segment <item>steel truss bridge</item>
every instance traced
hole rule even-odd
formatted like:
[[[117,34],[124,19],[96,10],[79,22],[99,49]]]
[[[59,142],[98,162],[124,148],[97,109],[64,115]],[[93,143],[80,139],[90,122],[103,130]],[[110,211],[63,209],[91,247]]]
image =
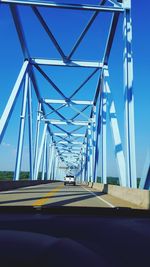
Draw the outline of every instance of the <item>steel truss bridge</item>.
[[[80,182],[97,182],[97,174],[100,168],[102,172],[102,183],[107,184],[107,167],[106,163],[107,153],[106,139],[107,131],[107,124],[109,123],[111,127],[114,145],[114,150],[120,185],[133,188],[137,187],[135,144],[134,113],[133,75],[132,40],[131,0],[102,0],[99,5],[64,4],[55,2],[43,1],[0,0],[0,5],[5,5],[9,6],[24,57],[24,61],[0,120],[0,143],[3,140],[6,130],[20,91],[23,93],[22,106],[20,117],[20,124],[14,176],[14,180],[19,180],[21,167],[24,142],[25,122],[27,116],[28,118],[29,154],[30,180],[37,180],[39,173],[42,164],[42,179],[56,179],[56,172],[60,165],[59,171],[65,169],[69,170],[73,169],[79,177]],[[69,10],[82,11],[91,11],[92,15],[84,29],[76,41],[72,49],[68,55],[65,54],[41,13],[40,8],[51,9]],[[121,40],[124,44],[123,64],[124,70],[124,110],[125,114],[124,118],[125,128],[125,152],[123,151],[118,122],[116,114],[115,103],[111,92],[111,88],[109,76],[109,58],[116,30],[118,26],[119,16],[123,16],[123,39]],[[98,15],[103,12],[111,14],[111,21],[102,62],[74,60],[73,55],[80,45]],[[18,7],[21,8],[28,7],[35,15],[62,59],[42,58],[33,58],[29,50],[24,33],[24,26],[21,21]],[[43,66],[58,68],[62,67],[71,68],[90,68],[91,73],[70,96],[69,96],[55,84],[51,78],[44,70]],[[85,86],[96,73],[98,74],[98,81],[93,99],[81,99],[77,100],[73,97]],[[44,98],[40,91],[36,77],[35,70],[37,75],[42,75],[47,82],[56,90],[60,97],[59,99]],[[36,128],[35,141],[33,133],[32,96],[34,90],[38,103],[38,110],[36,120]],[[146,188],[149,182],[147,172],[148,164],[141,184],[141,188]],[[76,113],[73,117],[69,118],[63,115],[64,108],[68,110],[68,116],[71,109]],[[90,116],[87,116],[86,109],[90,109]],[[102,141],[101,151],[99,148],[100,137]],[[53,118],[52,114],[58,115],[59,119]],[[100,152],[101,154],[101,164],[99,164]],[[70,131],[70,126],[75,129]]]

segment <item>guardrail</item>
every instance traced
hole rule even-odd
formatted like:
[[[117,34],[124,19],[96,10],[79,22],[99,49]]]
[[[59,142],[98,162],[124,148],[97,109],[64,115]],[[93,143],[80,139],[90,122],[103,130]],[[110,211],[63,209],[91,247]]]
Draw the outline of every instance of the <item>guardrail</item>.
[[[98,183],[89,183],[88,186],[92,188],[96,189],[107,194],[109,194],[113,196],[129,202],[137,205],[141,208],[148,209],[150,209],[150,192],[149,190],[137,189],[128,188],[115,185],[106,184]]]

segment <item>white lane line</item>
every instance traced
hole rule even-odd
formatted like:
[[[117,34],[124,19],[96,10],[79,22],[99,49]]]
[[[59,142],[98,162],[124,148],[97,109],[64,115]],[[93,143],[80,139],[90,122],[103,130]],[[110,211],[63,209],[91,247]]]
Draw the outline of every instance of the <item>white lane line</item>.
[[[95,196],[106,204],[113,208],[114,208],[116,207],[109,202],[105,200],[99,196],[96,195],[98,194],[96,194],[92,191],[84,187],[81,188],[83,188],[87,191],[91,193],[91,194]]]

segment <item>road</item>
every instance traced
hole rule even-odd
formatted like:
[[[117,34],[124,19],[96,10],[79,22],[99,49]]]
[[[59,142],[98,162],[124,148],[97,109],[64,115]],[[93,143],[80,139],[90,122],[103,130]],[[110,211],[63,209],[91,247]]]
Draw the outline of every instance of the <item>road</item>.
[[[0,206],[17,206],[44,206],[42,205],[51,206],[63,206],[61,205],[70,206],[75,206],[96,207],[110,207],[112,208],[117,206],[128,207],[133,207],[130,203],[126,202],[103,193],[92,189],[86,186],[77,185],[75,186],[68,185],[66,186],[61,182],[55,182],[57,183],[52,183],[33,186],[21,188],[9,191],[1,192],[0,195]]]

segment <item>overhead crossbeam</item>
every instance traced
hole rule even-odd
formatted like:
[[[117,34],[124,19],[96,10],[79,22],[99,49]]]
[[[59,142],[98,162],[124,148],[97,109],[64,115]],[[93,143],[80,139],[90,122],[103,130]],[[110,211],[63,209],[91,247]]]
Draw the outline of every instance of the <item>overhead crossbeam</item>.
[[[67,133],[69,134],[61,133],[53,133],[54,136],[62,136],[67,137],[68,136],[79,137],[83,137],[86,135],[82,134],[73,134]]]
[[[102,6],[92,5],[71,4],[59,3],[50,2],[46,2],[42,1],[43,2],[37,1],[31,1],[13,0],[1,0],[1,3],[5,4],[9,4],[13,5],[14,4],[30,6],[44,7],[51,8],[67,9],[76,10],[94,11],[103,12],[123,12],[124,10],[124,8],[120,7]]]
[[[38,66],[37,65],[53,66],[68,67],[80,67],[93,68],[97,68],[99,69],[103,67],[103,64],[101,62],[89,61],[85,61],[71,60],[67,61],[66,59],[66,61],[51,59],[43,59],[33,58],[29,60],[32,65]]]
[[[70,142],[71,144],[78,145],[82,145],[84,143],[80,142]],[[68,144],[68,141],[58,141],[59,144]]]
[[[72,105],[70,104],[74,105],[72,104],[77,105],[93,105],[93,101],[89,101],[83,100],[84,101],[80,100],[66,100],[68,99],[62,100],[48,99],[44,99],[42,100],[44,103],[51,104],[67,104]]]
[[[59,150],[63,149],[66,150],[71,149],[72,150],[79,151],[81,148],[78,146],[70,145],[72,146],[66,147],[65,145],[61,145],[58,143],[57,145],[56,143],[56,148],[59,148]]]
[[[90,121],[77,121],[69,120],[65,121],[61,120],[56,120],[44,119],[44,121],[53,125],[66,125],[70,124],[80,126],[80,125],[83,126],[87,126],[89,122]]]

